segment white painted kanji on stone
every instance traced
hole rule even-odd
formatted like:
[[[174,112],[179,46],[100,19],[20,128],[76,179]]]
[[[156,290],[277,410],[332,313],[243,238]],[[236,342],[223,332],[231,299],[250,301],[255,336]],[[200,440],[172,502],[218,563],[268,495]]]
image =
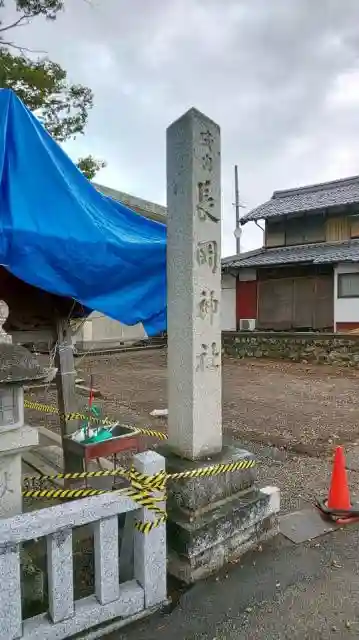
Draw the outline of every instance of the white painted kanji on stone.
[[[221,384],[221,331],[220,318],[221,296],[221,224],[220,129],[218,125],[195,109],[191,109],[167,129],[167,195],[168,217],[167,230],[168,328],[169,416],[169,443],[172,450],[182,456],[193,460],[222,451]]]

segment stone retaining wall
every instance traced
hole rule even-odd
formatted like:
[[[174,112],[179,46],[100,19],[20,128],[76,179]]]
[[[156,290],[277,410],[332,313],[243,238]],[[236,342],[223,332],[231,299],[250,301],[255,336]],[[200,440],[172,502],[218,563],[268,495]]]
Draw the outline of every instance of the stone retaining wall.
[[[223,332],[223,346],[225,353],[241,358],[246,357],[281,359],[302,362],[337,364],[359,368],[359,335],[353,334],[282,332],[252,332],[243,331],[239,332]]]

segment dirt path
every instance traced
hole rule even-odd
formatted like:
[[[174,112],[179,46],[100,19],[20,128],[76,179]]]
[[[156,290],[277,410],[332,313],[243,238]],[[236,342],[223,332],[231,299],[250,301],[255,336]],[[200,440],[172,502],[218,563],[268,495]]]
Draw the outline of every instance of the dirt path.
[[[223,369],[223,422],[226,433],[237,439],[284,447],[297,452],[318,455],[327,451],[337,442],[352,442],[359,438],[359,372],[325,366],[302,365],[295,363],[278,363],[265,360],[241,360],[225,357]],[[76,361],[77,370],[85,379],[93,373],[96,386],[102,391],[104,398],[100,403],[108,415],[120,417],[124,421],[166,430],[166,420],[151,418],[150,413],[153,409],[167,408],[167,390],[166,350],[133,352],[107,356],[87,357]],[[58,419],[36,414],[36,421],[58,430]],[[51,390],[35,394],[36,398],[45,402],[56,402],[56,393]],[[28,416],[32,422],[35,416],[32,411]]]

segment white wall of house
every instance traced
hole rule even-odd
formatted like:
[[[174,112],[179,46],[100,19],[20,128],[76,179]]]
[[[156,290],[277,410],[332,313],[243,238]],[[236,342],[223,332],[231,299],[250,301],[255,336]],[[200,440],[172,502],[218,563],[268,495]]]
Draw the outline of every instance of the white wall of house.
[[[119,346],[123,343],[129,343],[138,341],[146,337],[146,333],[141,323],[133,326],[127,326],[104,315],[98,312],[93,312],[84,323],[75,337],[75,343],[78,348],[111,348]]]
[[[359,328],[359,295],[354,297],[339,297],[338,277],[341,274],[359,274],[359,262],[357,263],[343,263],[336,266],[334,270],[334,318],[335,330],[337,330],[337,324],[340,323],[357,324]]]
[[[222,274],[222,289],[221,296],[222,294],[221,309],[221,323],[222,331],[236,331],[236,278],[229,274]]]

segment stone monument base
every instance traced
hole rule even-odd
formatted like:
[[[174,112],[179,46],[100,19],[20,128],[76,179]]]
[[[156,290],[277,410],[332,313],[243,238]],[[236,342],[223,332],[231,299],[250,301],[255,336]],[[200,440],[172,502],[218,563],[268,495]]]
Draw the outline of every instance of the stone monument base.
[[[223,567],[226,563],[236,560],[245,552],[278,533],[278,515],[280,504],[279,488],[267,487],[259,490],[254,487],[254,468],[217,475],[169,482],[167,500],[168,522],[167,530],[168,546],[168,572],[186,583],[192,583],[207,576]],[[166,470],[170,473],[188,471],[216,464],[226,464],[244,459],[254,459],[254,456],[247,451],[234,447],[224,447],[221,453],[201,461],[187,461],[175,455],[166,447],[160,447],[160,453],[166,457]]]

